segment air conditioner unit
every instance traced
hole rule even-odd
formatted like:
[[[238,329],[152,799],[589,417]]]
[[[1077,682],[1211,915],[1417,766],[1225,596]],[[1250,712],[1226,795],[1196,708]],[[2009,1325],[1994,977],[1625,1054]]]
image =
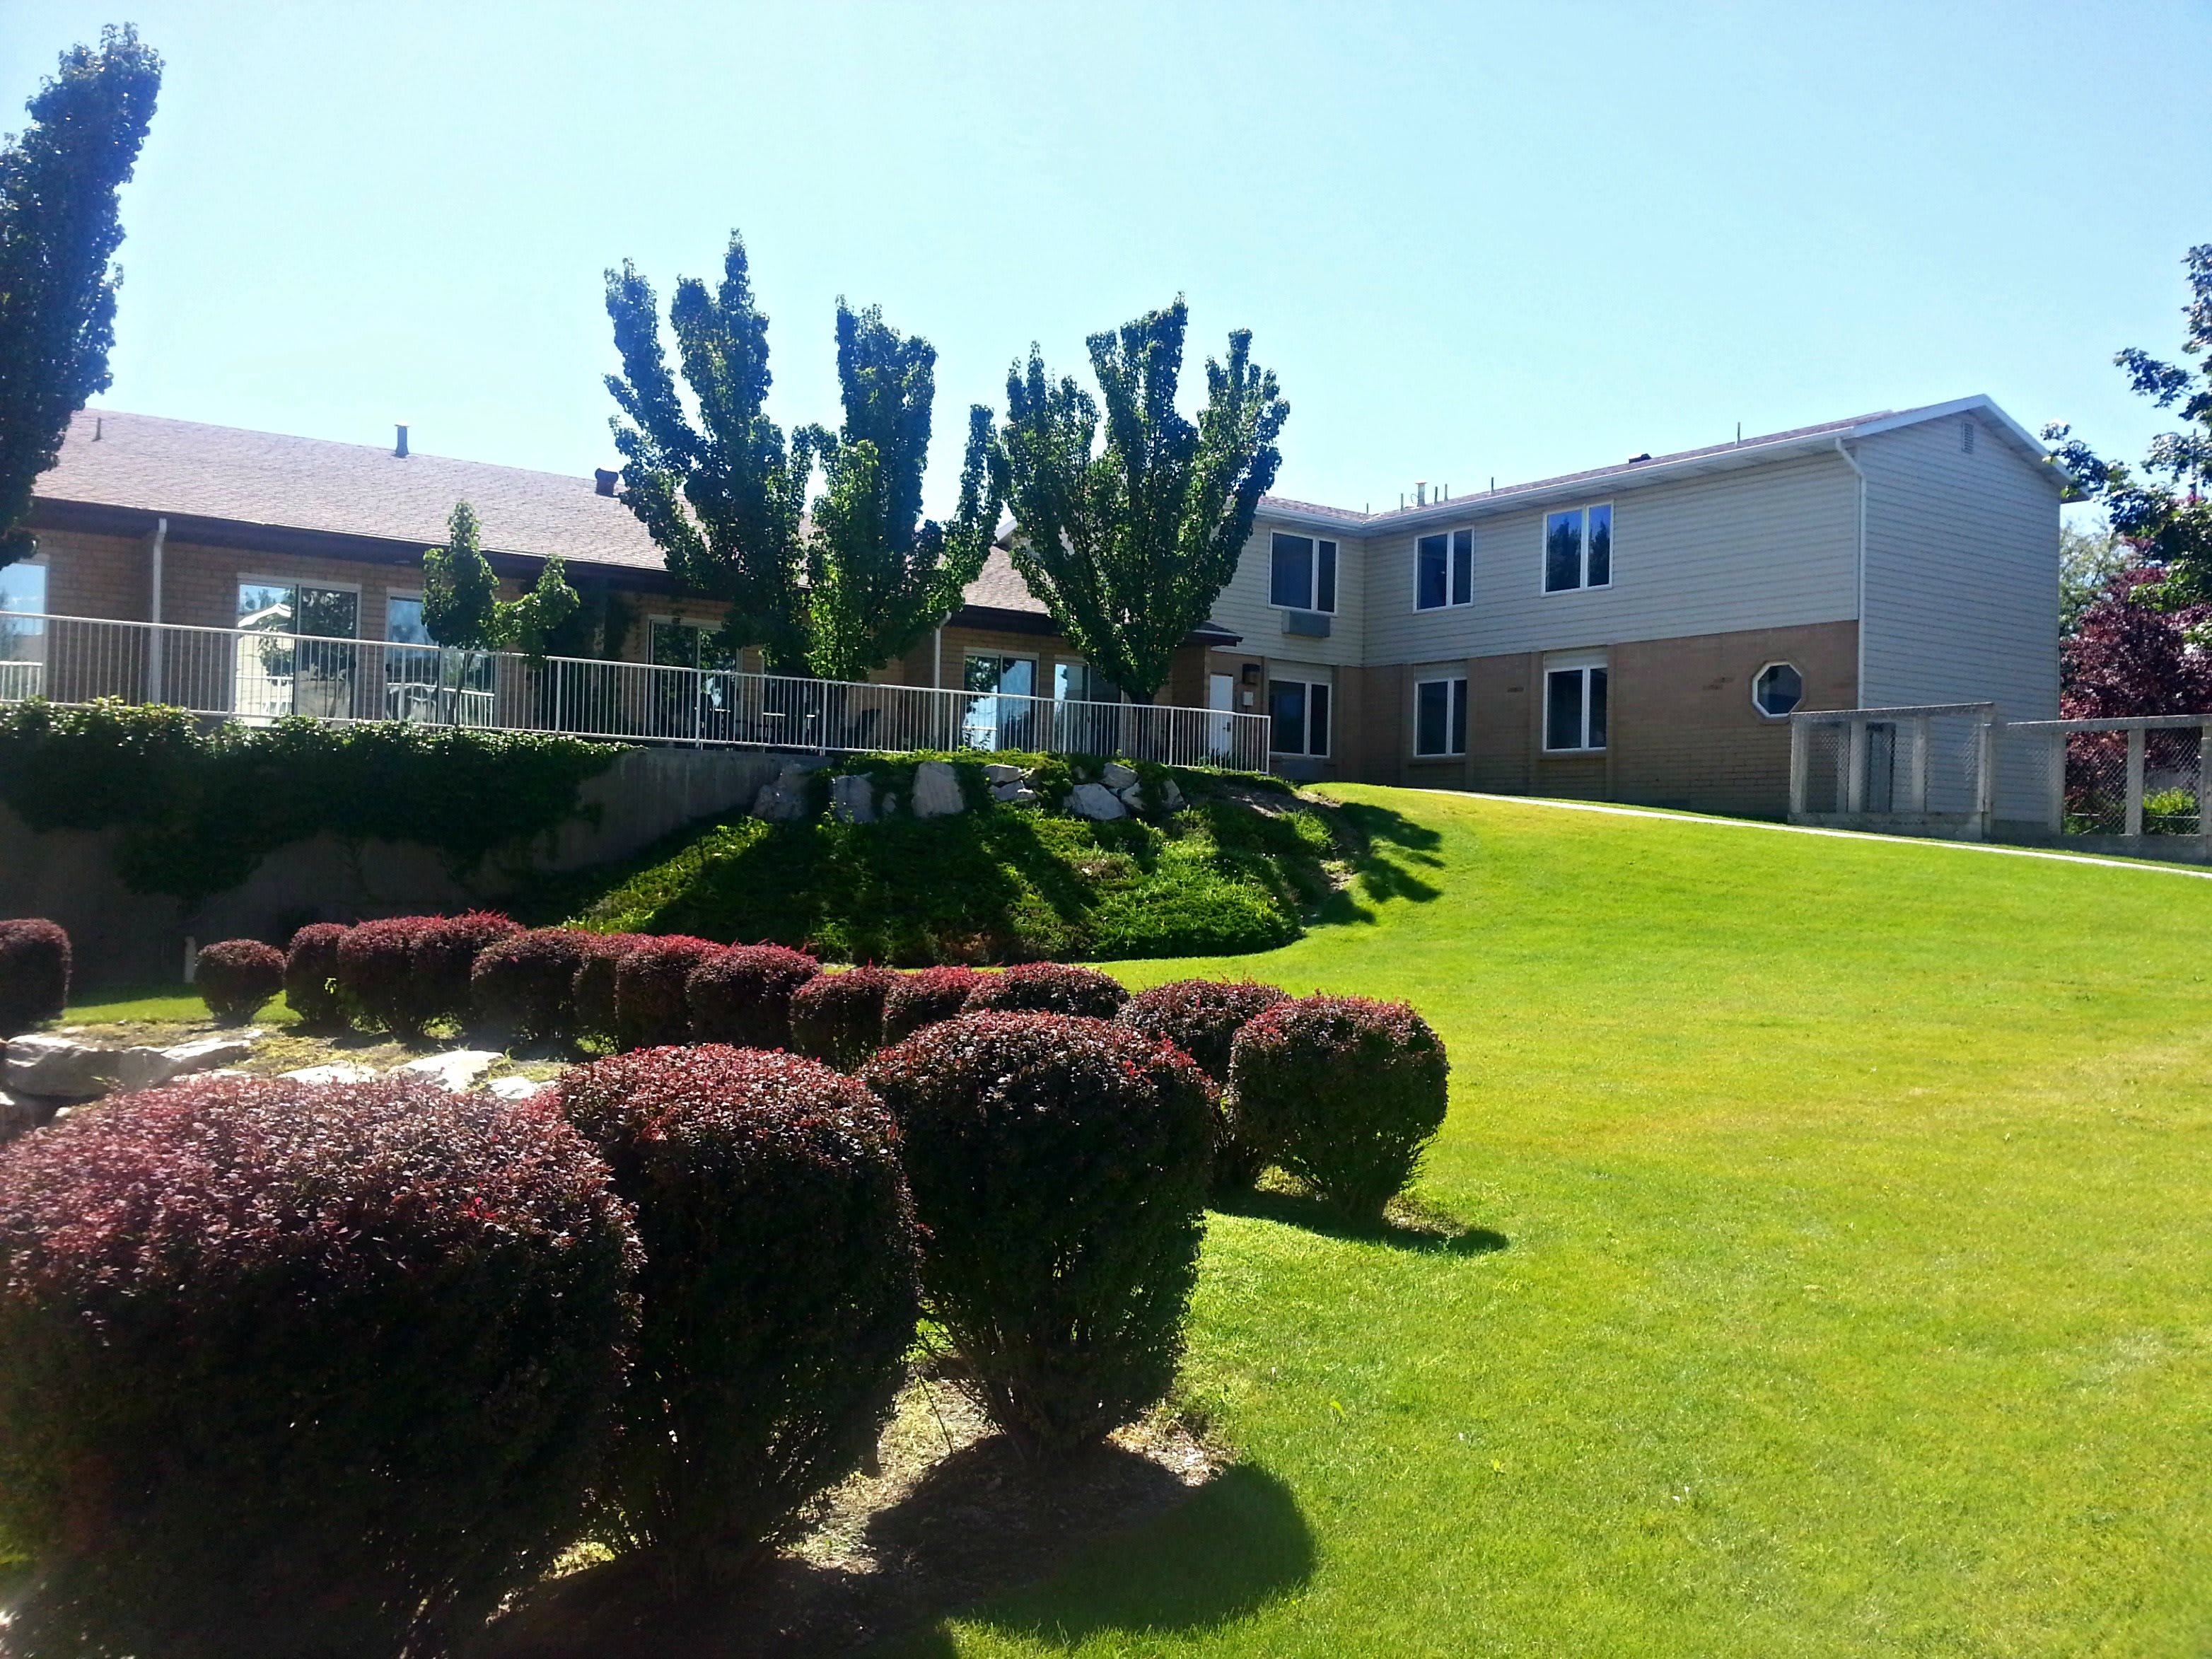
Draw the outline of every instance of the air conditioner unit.
[[[1330,636],[1332,618],[1328,614],[1312,611],[1294,610],[1284,612],[1283,628],[1285,634],[1316,638],[1325,638]]]

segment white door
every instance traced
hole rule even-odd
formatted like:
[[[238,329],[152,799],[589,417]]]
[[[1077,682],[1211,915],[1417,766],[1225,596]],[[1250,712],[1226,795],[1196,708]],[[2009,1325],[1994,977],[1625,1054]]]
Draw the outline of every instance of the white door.
[[[1231,721],[1224,716],[1233,709],[1235,680],[1233,675],[1215,672],[1208,677],[1208,708],[1222,712],[1224,717],[1209,720],[1209,747],[1217,763],[1224,763],[1230,753]]]

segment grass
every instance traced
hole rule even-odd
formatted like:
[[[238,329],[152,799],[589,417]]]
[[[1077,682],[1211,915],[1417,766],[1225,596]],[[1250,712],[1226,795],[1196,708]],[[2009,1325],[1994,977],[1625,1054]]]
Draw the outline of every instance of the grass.
[[[1200,972],[1412,1000],[1446,1036],[1454,1060],[1453,1113],[1416,1195],[1464,1232],[1346,1235],[1280,1197],[1212,1219],[1186,1371],[1188,1403],[1237,1449],[1237,1466],[1203,1496],[1031,1591],[893,1646],[903,1656],[1151,1655],[2166,1656],[2212,1651],[2212,884],[2172,874],[1399,792],[1342,790],[1389,834],[1335,920],[1285,949],[1240,960],[1148,961],[1118,969],[1134,985]]]
[[[775,825],[748,817],[693,827],[618,868],[557,879],[513,908],[532,921],[570,920],[599,930],[694,934],[722,941],[767,940],[807,948],[827,959],[899,963],[1180,956],[1264,949],[1291,940],[1334,891],[1332,872],[1358,854],[1358,836],[1334,811],[1240,779],[1176,770],[1188,807],[1164,820],[1096,823],[1038,807],[1004,805],[988,798],[979,762],[957,761],[966,784],[967,811],[925,822],[903,813],[867,825],[817,818]],[[866,757],[845,764],[910,795],[914,765]],[[1037,780],[1048,803],[1067,789],[1067,765],[1056,759],[1017,756],[1058,775]]]
[[[212,1018],[199,994],[189,987],[164,982],[159,985],[117,988],[88,994],[83,999],[71,1002],[58,1024],[65,1025],[131,1023],[204,1024]],[[281,994],[257,1013],[251,1024],[266,1030],[296,1024],[298,1019]]]

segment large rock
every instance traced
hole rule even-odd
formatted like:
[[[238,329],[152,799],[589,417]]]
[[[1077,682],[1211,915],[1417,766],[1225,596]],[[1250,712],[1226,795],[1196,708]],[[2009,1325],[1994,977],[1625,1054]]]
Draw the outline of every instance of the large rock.
[[[811,769],[795,765],[785,767],[773,783],[763,785],[756,799],[751,815],[769,821],[785,822],[794,821],[807,816],[809,806],[808,777]]]
[[[261,1030],[251,1028],[164,1048],[140,1045],[124,1047],[103,1045],[59,1034],[30,1034],[13,1039],[7,1046],[4,1079],[10,1091],[71,1100],[89,1100],[108,1094],[153,1087],[179,1077],[213,1070],[250,1057]]]
[[[1163,810],[1170,812],[1180,811],[1185,803],[1184,797],[1172,777],[1164,780],[1160,804]]]
[[[1022,781],[1017,780],[993,787],[992,793],[994,799],[1002,803],[1021,805],[1035,803],[1038,798],[1036,792]]]
[[[924,818],[957,815],[964,810],[965,803],[957,772],[950,763],[927,760],[916,767],[912,805],[915,817]]]
[[[283,1080],[316,1085],[363,1083],[380,1075],[374,1066],[353,1062],[335,1062],[292,1070],[280,1074]]]
[[[1023,781],[1026,775],[1022,768],[1008,763],[994,763],[987,764],[982,769],[986,780],[994,787],[1018,784]]]
[[[1102,769],[1102,780],[1107,787],[1118,793],[1127,789],[1139,782],[1139,775],[1133,768],[1117,762],[1107,762]]]
[[[550,1084],[516,1075],[509,1075],[493,1079],[485,1085],[486,1092],[503,1101],[518,1102],[530,1099],[550,1087]]]
[[[1082,817],[1097,821],[1111,821],[1128,816],[1124,803],[1110,790],[1100,783],[1083,783],[1076,785],[1069,795],[1067,804],[1071,811]]]
[[[459,1093],[471,1089],[491,1066],[503,1057],[495,1051],[459,1049],[410,1060],[392,1068],[392,1075],[405,1078],[424,1079],[436,1083],[449,1092]]]
[[[833,817],[843,822],[866,823],[874,822],[877,816],[874,789],[871,779],[862,775],[844,775],[832,780],[830,811]]]

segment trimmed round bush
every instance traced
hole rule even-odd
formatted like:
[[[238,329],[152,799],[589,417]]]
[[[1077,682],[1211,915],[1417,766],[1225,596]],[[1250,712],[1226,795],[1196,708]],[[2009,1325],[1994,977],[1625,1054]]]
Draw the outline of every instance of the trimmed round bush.
[[[926,1241],[921,1274],[927,1305],[967,1361],[969,1386],[992,1419],[1028,1453],[1054,1458],[1093,1443],[1163,1396],[1173,1381],[1197,1268],[1212,1134],[1211,1085],[1190,1060],[1134,1031],[1103,1021],[1046,1014],[984,1012],[938,1024],[878,1054],[861,1073],[899,1121],[902,1151]]]
[[[234,939],[210,944],[199,949],[195,960],[194,985],[208,1008],[222,1022],[244,1024],[283,989],[287,957],[270,945],[253,939]]]
[[[637,1379],[625,1397],[626,1433],[605,1482],[599,1531],[618,1550],[654,1547],[678,1577],[692,1581],[739,1573],[791,1533],[798,1505],[852,1471],[870,1452],[893,1401],[917,1315],[915,1223],[890,1115],[859,1083],[796,1055],[706,1045],[622,1054],[569,1073],[556,1087],[560,1105],[611,1165],[618,1190],[635,1205],[645,1254]]]
[[[607,934],[581,933],[581,955],[571,987],[575,1035],[612,1040],[616,1030],[615,988],[617,970],[621,957],[651,936],[630,933]]]
[[[1442,1040],[1410,1006],[1359,998],[1318,995],[1267,1008],[1236,1034],[1230,1071],[1230,1115],[1250,1140],[1267,1148],[1275,1162],[1346,1217],[1366,1223],[1379,1219],[1389,1200],[1407,1184],[1447,1113],[1449,1065]]]
[[[71,972],[71,951],[68,934],[58,925],[44,919],[0,920],[0,1038],[18,1035],[45,1021],[59,1017],[66,1006]]]
[[[471,968],[471,1029],[502,1043],[521,1041],[560,1042],[572,1038],[577,1028],[574,985],[592,936],[570,929],[553,928],[515,933],[495,940],[477,955]]]
[[[343,1024],[345,1012],[338,994],[339,944],[349,930],[339,923],[317,923],[302,927],[293,935],[286,954],[283,990],[289,1006],[310,1027],[332,1027]]]
[[[624,1050],[684,1043],[694,1036],[685,987],[692,970],[722,953],[726,947],[688,935],[647,936],[617,957],[615,975],[615,1036],[617,1047]]]
[[[472,969],[476,956],[493,944],[524,931],[506,915],[477,910],[454,916],[428,918],[414,945],[413,970],[424,983],[424,997],[434,1004],[434,1017],[465,1025],[472,1009]]]
[[[885,999],[884,1025],[884,1042],[896,1043],[927,1026],[961,1015],[968,998],[982,976],[971,968],[949,964],[899,975]]]
[[[820,964],[811,956],[780,945],[733,945],[696,969],[688,984],[688,1000],[697,1040],[761,1049],[787,1048],[793,1045],[789,1005],[799,988],[820,975]]]
[[[604,1164],[554,1110],[394,1079],[320,1088],[270,1079],[202,1079],[115,1099],[21,1141],[0,1164],[0,1535],[35,1559],[38,1584],[10,1632],[11,1651],[163,1655],[194,1659],[440,1653],[574,1539],[582,1497],[609,1443],[636,1326],[635,1232]]]
[[[432,1022],[444,1018],[465,1023],[470,1012],[470,973],[476,954],[495,940],[520,930],[507,918],[490,913],[475,911],[453,917],[398,917],[363,922],[348,930],[338,944],[338,985],[341,994],[369,1020],[406,1039],[418,1038]]]
[[[884,1045],[886,998],[901,975],[880,968],[863,965],[833,974],[819,974],[799,987],[790,999],[788,1017],[793,1047],[801,1053],[844,1071],[853,1071]]]
[[[1129,996],[1127,990],[1118,981],[1097,970],[1073,964],[1042,962],[1018,964],[1000,972],[981,974],[965,1006],[965,1012],[1001,1012],[1051,1013],[1112,1020]]]
[[[1185,980],[1154,987],[1133,997],[1116,1015],[1117,1023],[1170,1044],[1192,1058],[1218,1086],[1227,1084],[1232,1043],[1238,1030],[1258,1013],[1290,999],[1280,988],[1259,983]],[[1249,1188],[1271,1158],[1271,1148],[1254,1139],[1224,1095],[1216,1120],[1212,1182],[1217,1194]]]

